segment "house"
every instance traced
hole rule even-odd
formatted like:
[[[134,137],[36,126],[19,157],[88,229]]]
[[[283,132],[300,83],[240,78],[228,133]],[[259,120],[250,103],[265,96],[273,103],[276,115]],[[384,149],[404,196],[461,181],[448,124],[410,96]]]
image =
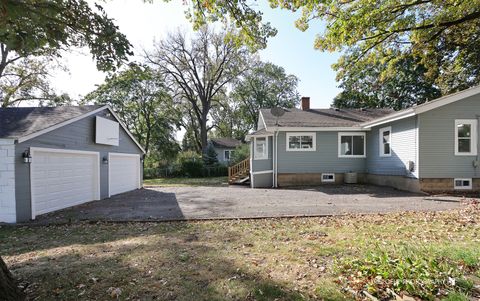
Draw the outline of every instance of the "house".
[[[241,141],[233,138],[211,138],[208,142],[214,149],[217,154],[217,158],[219,163],[223,164],[228,165],[232,157],[233,152],[235,151],[236,147],[240,146],[242,143]]]
[[[480,86],[469,89],[396,112],[386,109],[310,109],[309,98],[301,98],[301,109],[285,109],[283,116],[275,117],[269,109],[262,109],[259,114],[258,130],[246,137],[251,144],[250,174],[252,187],[271,187],[301,185],[314,185],[326,183],[342,183],[346,174],[350,178],[356,176],[358,182],[390,186],[403,190],[422,191],[480,190],[480,172],[478,146],[480,107]]]
[[[38,215],[95,200],[100,200],[124,192],[140,188],[142,184],[142,163],[144,150],[122,123],[110,106],[65,106],[63,107],[24,107],[0,109],[0,222],[14,223],[34,219]]]

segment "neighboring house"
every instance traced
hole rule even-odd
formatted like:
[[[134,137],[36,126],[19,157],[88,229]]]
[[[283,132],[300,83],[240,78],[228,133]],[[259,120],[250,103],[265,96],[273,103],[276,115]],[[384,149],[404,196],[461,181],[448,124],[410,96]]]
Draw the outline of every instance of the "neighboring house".
[[[217,154],[217,158],[219,163],[227,165],[230,161],[232,157],[232,155],[236,148],[242,144],[243,143],[239,140],[231,138],[210,138],[209,143],[214,149]]]
[[[251,187],[271,187],[297,185],[314,185],[331,182],[339,183],[343,181],[345,173],[357,173],[358,181],[389,186],[404,190],[417,191],[448,191],[460,189],[480,190],[480,167],[478,144],[480,109],[480,87],[475,87],[397,112],[383,109],[309,109],[309,98],[302,98],[302,109],[285,109],[285,114],[277,118],[272,115],[269,109],[261,109],[257,132],[251,134],[246,137],[251,143]]]
[[[116,194],[140,188],[142,184],[142,163],[144,150],[129,132],[109,106],[64,106],[66,107],[14,108],[0,109],[0,222],[16,223],[33,219],[38,215],[87,202],[106,198]]]

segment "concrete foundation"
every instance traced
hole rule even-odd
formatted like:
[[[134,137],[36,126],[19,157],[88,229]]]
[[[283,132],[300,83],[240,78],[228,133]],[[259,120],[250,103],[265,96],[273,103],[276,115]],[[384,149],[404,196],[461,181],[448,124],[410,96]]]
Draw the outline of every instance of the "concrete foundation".
[[[335,173],[335,182],[322,182],[321,177],[322,173],[279,173],[278,176],[278,187],[301,186],[328,185],[329,184],[344,184],[344,173]],[[365,183],[365,174],[359,173],[358,176],[358,183]]]
[[[454,191],[454,178],[421,178],[420,181],[420,186],[422,191],[431,192]],[[458,190],[461,191],[480,191],[480,178],[472,178],[472,189]]]
[[[401,190],[415,192],[421,192],[421,187],[418,179],[402,176],[377,175],[371,174],[367,174],[367,183],[380,186],[387,186],[395,188]]]

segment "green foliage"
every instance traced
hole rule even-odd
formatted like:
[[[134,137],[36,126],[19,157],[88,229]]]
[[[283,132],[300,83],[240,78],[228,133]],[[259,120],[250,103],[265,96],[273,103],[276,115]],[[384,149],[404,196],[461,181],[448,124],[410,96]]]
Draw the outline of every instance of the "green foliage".
[[[366,290],[373,295],[382,298],[387,296],[385,289],[390,288],[397,292],[406,292],[410,295],[420,297],[424,299],[433,300],[441,290],[468,292],[473,288],[473,284],[464,278],[464,270],[450,258],[443,257],[429,250],[417,247],[398,245],[394,251],[389,251],[378,246],[361,258],[351,259],[342,258],[339,262],[340,272],[349,276],[341,278],[342,284],[358,291]]]
[[[452,292],[448,294],[447,297],[442,299],[444,301],[469,301],[470,299],[463,293],[456,292]]]
[[[217,164],[218,162],[217,154],[214,147],[210,144],[207,148],[207,150],[205,154],[203,155],[203,159],[206,166],[211,166]]]
[[[231,158],[230,163],[232,165],[236,164],[250,157],[250,145],[248,144],[243,144],[235,148],[234,152],[231,154]]]
[[[239,104],[238,109],[240,115],[248,130],[256,129],[258,121],[259,108],[271,108],[276,107],[291,108],[298,105],[300,97],[297,89],[298,79],[295,75],[287,74],[283,68],[271,63],[257,62],[254,67],[246,72],[240,79],[236,81],[231,96],[232,101]]]
[[[362,61],[353,66],[347,65],[343,59],[333,66],[338,71],[337,78],[341,83],[339,87],[343,89],[341,93],[335,97],[333,105],[340,108],[392,108],[396,110],[402,109],[434,99],[441,96],[440,90],[434,86],[434,81],[424,76],[427,70],[423,65],[419,64],[419,60],[409,56],[405,57],[399,56],[399,58],[387,64],[380,58],[373,59],[367,62]]]
[[[81,0],[25,0],[21,1],[11,0],[0,1],[0,43],[5,44],[7,51],[12,51],[23,56],[32,55],[58,54],[62,50],[71,47],[88,47],[97,64],[98,70],[111,70],[123,63],[131,53],[131,46],[125,35],[119,32],[117,27],[98,3],[94,4],[95,8],[90,7],[87,1]]]
[[[329,301],[341,301],[350,300],[342,293],[340,289],[341,289],[338,285],[330,281],[323,281],[320,286],[316,289],[316,296],[317,296],[322,299],[320,300]]]
[[[480,0],[465,1],[449,0],[402,1],[394,0],[355,0],[349,1],[327,0],[299,1],[269,0],[270,7],[285,9],[295,12],[301,11],[300,17],[295,23],[296,27],[303,31],[307,30],[312,23],[321,21],[325,30],[317,35],[314,47],[322,51],[337,51],[343,53],[335,68],[338,72],[337,77],[346,90],[344,94],[340,95],[338,101],[357,107],[366,104],[371,107],[393,102],[393,98],[399,95],[409,98],[403,103],[393,105],[398,108],[430,99],[440,91],[442,95],[480,84]],[[262,21],[261,12],[253,10],[246,1],[228,1],[208,0],[193,6],[193,20],[196,25],[206,21],[219,20],[227,23],[231,22],[241,28],[241,33],[248,36],[247,42],[257,41],[258,45],[265,45],[261,41],[275,34],[268,24]],[[386,87],[376,91],[382,85],[395,84],[398,79],[398,90],[408,91],[409,86],[415,88],[412,93],[420,93],[419,97],[412,97],[391,87]],[[373,68],[374,72],[367,76],[379,76],[369,88],[360,70]],[[418,86],[411,80],[419,77]],[[360,91],[355,90],[356,85],[361,87]],[[400,65],[400,74],[395,73]]]
[[[148,156],[155,158],[157,162],[164,160],[173,160],[181,147],[176,143],[174,133],[179,118],[176,112],[173,108],[173,101],[167,90],[163,78],[148,67],[131,64],[127,69],[120,71],[109,76],[104,83],[85,97],[84,101],[99,104],[109,104],[118,114],[122,119],[125,124],[142,146],[144,146]]]

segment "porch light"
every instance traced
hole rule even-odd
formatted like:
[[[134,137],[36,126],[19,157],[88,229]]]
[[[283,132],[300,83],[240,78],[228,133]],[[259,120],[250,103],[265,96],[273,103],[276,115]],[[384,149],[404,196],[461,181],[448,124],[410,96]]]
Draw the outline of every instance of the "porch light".
[[[32,158],[29,150],[25,150],[22,154],[23,162],[26,163],[30,163],[32,162]]]
[[[109,162],[108,157],[106,156],[104,156],[102,160],[103,165],[104,164],[108,164]]]

